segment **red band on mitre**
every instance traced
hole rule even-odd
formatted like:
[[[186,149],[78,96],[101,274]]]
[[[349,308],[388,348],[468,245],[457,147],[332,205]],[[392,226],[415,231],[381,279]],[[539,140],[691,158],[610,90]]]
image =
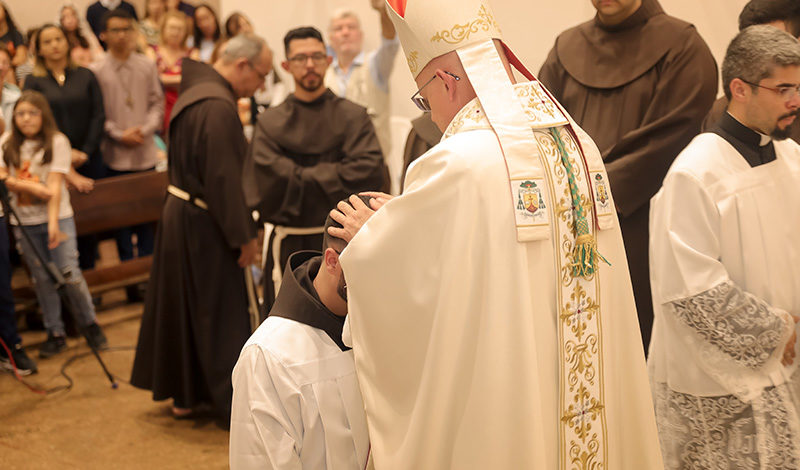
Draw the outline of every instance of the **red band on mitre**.
[[[404,18],[407,0],[386,0],[388,4],[399,16]]]

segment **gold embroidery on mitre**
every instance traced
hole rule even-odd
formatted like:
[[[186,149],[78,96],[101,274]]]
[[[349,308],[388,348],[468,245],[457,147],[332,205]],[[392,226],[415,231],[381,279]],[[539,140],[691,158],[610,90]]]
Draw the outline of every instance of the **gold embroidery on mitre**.
[[[413,75],[416,75],[419,67],[418,60],[418,51],[415,50],[410,52],[407,56],[407,60],[410,70]]]
[[[461,24],[457,24],[449,30],[443,30],[435,34],[430,41],[433,42],[443,41],[452,44],[458,44],[469,38],[471,34],[478,32],[481,29],[488,32],[492,27],[500,34],[500,29],[493,16],[485,6],[481,5],[478,14],[478,18],[469,23]]]

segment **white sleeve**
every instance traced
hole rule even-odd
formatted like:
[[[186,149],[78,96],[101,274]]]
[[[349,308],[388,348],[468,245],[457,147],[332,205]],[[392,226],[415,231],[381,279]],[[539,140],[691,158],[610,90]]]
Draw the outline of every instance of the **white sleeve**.
[[[10,134],[9,130],[1,135],[0,138],[0,168],[6,168],[7,166],[5,163],[4,157],[3,148],[4,143],[9,139]]]
[[[243,350],[233,372],[233,391],[229,461],[231,469],[261,469],[302,470],[300,454],[303,433],[302,412],[303,400],[299,389],[279,361],[256,345],[250,345]]]
[[[72,148],[67,137],[60,133],[53,136],[52,149],[52,159],[49,172],[68,174],[71,168],[71,152]]]
[[[394,39],[387,39],[381,36],[381,45],[373,54],[371,58],[371,70],[372,78],[381,90],[388,93],[389,80],[394,64],[394,60],[400,45],[397,34]]]
[[[794,328],[794,323],[788,313],[749,293],[732,281],[721,260],[720,239],[720,216],[715,203],[699,180],[684,172],[675,172],[666,178],[662,189],[653,206],[651,217],[651,281],[655,301],[659,303],[664,316],[682,333],[683,339],[702,369],[730,390],[743,393],[752,378],[766,374],[779,367],[783,350]]]

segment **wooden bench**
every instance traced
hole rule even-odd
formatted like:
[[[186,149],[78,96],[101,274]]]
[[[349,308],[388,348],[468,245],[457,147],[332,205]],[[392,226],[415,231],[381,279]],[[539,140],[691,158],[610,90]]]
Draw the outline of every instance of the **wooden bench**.
[[[168,184],[167,172],[150,171],[96,180],[94,190],[85,194],[70,188],[70,198],[73,209],[77,235],[98,234],[140,224],[157,222],[160,218]],[[85,271],[83,273],[92,294],[143,282],[149,278],[152,256],[147,256]]]

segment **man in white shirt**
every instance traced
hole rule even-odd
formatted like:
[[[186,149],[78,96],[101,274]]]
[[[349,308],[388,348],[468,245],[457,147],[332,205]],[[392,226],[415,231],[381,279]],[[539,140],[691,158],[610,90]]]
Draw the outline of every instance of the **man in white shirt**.
[[[395,57],[400,45],[395,29],[387,14],[384,0],[370,0],[372,7],[380,14],[381,32],[381,43],[378,49],[368,54],[363,53],[363,34],[358,16],[350,10],[337,10],[331,18],[328,34],[333,61],[325,76],[325,83],[334,93],[367,108],[368,113],[372,119],[384,156],[390,153],[390,122],[389,81]]]
[[[267,318],[244,346],[233,372],[233,397],[230,442],[230,465],[232,469],[363,469],[370,449],[362,398],[355,373],[353,353],[342,341],[342,332],[347,311],[346,289],[338,255],[346,245],[345,241],[325,234],[322,252],[303,251],[293,254],[289,259],[279,292]],[[324,227],[338,225],[329,218]]]
[[[800,221],[795,211],[800,205],[800,145],[787,137],[800,109],[800,43],[791,35],[770,26],[747,27],[730,43],[722,68],[724,90],[730,104],[715,128],[696,137],[675,160],[653,201],[650,217],[650,267],[655,316],[648,363],[665,468],[764,469],[795,469],[800,467],[800,420],[798,396],[800,382],[795,357],[795,327],[800,311],[800,251],[796,244]]]

